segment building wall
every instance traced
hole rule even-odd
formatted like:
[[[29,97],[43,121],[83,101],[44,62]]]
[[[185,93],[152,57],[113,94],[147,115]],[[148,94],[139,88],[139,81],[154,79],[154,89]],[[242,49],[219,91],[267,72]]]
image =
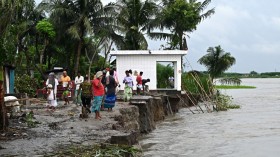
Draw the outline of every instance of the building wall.
[[[145,85],[149,85],[149,89],[151,90],[155,90],[157,89],[157,85],[156,80],[157,82],[156,73],[156,63],[160,61],[168,61],[176,62],[178,63],[174,64],[175,73],[175,81],[174,85],[176,90],[180,91],[181,89],[181,55],[172,55],[168,54],[162,55],[154,55],[150,54],[144,55],[143,54],[139,55],[133,55],[129,54],[131,55],[117,55],[117,63],[116,61],[118,75],[121,86],[120,90],[124,90],[124,84],[122,83],[123,79],[125,76],[125,70],[129,70],[130,69],[133,71],[137,70],[138,72],[143,71],[143,75],[142,78],[145,79],[150,79],[150,82]],[[134,80],[134,88],[136,91],[136,76],[133,76]]]

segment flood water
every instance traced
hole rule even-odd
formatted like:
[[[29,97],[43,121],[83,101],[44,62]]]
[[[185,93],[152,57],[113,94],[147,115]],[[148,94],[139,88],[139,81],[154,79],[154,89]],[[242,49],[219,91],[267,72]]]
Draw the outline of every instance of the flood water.
[[[256,89],[239,89],[223,90],[222,92],[232,96],[234,99],[234,103],[241,105],[241,109],[235,109],[223,112],[192,114],[186,109],[181,109],[175,116],[164,121],[157,125],[157,129],[155,130],[139,142],[143,148],[145,157],[205,157],[280,157],[280,79],[242,79],[242,85],[249,85],[256,86]]]

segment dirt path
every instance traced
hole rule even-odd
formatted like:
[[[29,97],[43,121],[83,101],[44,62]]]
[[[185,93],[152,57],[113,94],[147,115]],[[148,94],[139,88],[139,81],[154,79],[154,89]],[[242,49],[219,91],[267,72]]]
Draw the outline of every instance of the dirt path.
[[[62,105],[60,101],[58,108],[53,112],[46,111],[46,109],[43,104],[34,104],[28,107],[34,112],[35,121],[40,122],[33,128],[27,127],[26,123],[20,121],[20,118],[11,120],[10,128],[10,132],[1,133],[0,138],[0,156],[31,156],[48,154],[50,152],[61,149],[70,145],[80,144],[85,145],[103,142],[107,140],[113,135],[123,134],[123,131],[113,129],[113,127],[117,122],[115,117],[120,115],[119,109],[130,106],[126,103],[122,102],[117,102],[115,107],[112,112],[104,111],[101,112],[102,120],[96,120],[94,117],[94,113],[89,114],[89,118],[85,119],[78,118],[81,112],[81,107],[74,104],[71,104],[67,106]]]

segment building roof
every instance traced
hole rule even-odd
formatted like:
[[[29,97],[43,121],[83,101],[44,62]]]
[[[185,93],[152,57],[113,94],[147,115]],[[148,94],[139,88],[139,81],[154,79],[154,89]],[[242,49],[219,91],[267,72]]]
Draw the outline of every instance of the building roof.
[[[154,55],[152,54],[157,55],[183,55],[187,54],[188,51],[184,50],[123,50],[119,51],[112,51],[109,53],[113,56],[126,55],[151,55],[149,54]]]

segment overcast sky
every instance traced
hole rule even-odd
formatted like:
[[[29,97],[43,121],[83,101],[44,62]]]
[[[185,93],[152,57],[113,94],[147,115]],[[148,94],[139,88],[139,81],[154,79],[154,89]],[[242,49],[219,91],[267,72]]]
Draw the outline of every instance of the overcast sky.
[[[212,47],[220,45],[226,52],[230,52],[232,56],[236,58],[236,64],[231,67],[227,72],[235,72],[248,73],[252,71],[261,72],[271,72],[280,71],[280,23],[280,0],[212,0],[211,4],[208,7],[208,9],[215,7],[215,11],[216,13],[209,18],[203,21],[198,25],[197,30],[190,34],[187,34],[191,37],[187,39],[189,49],[186,57],[187,67],[186,71],[193,70],[200,70],[198,71],[206,70],[203,66],[197,63],[197,60],[201,57],[206,54],[208,47]],[[149,49],[154,50],[158,50],[163,42],[147,40],[149,41]],[[111,1],[116,1],[114,0],[102,0],[103,4],[106,4]]]
[[[200,23],[196,31],[190,34],[189,35],[188,44],[189,50],[186,57],[187,67],[187,71],[192,70],[205,70],[205,67],[197,63],[197,60],[201,57],[206,54],[208,47],[213,47],[219,45],[227,52],[230,52],[232,56],[236,58],[236,64],[231,67],[227,72],[236,72],[247,73],[252,71],[261,72],[280,72],[280,8],[279,10],[280,0],[213,0],[209,6],[208,9],[215,7],[215,14],[209,18]],[[156,41],[149,41],[149,47],[151,50],[159,48],[162,42]],[[103,0],[104,4],[111,0]]]

